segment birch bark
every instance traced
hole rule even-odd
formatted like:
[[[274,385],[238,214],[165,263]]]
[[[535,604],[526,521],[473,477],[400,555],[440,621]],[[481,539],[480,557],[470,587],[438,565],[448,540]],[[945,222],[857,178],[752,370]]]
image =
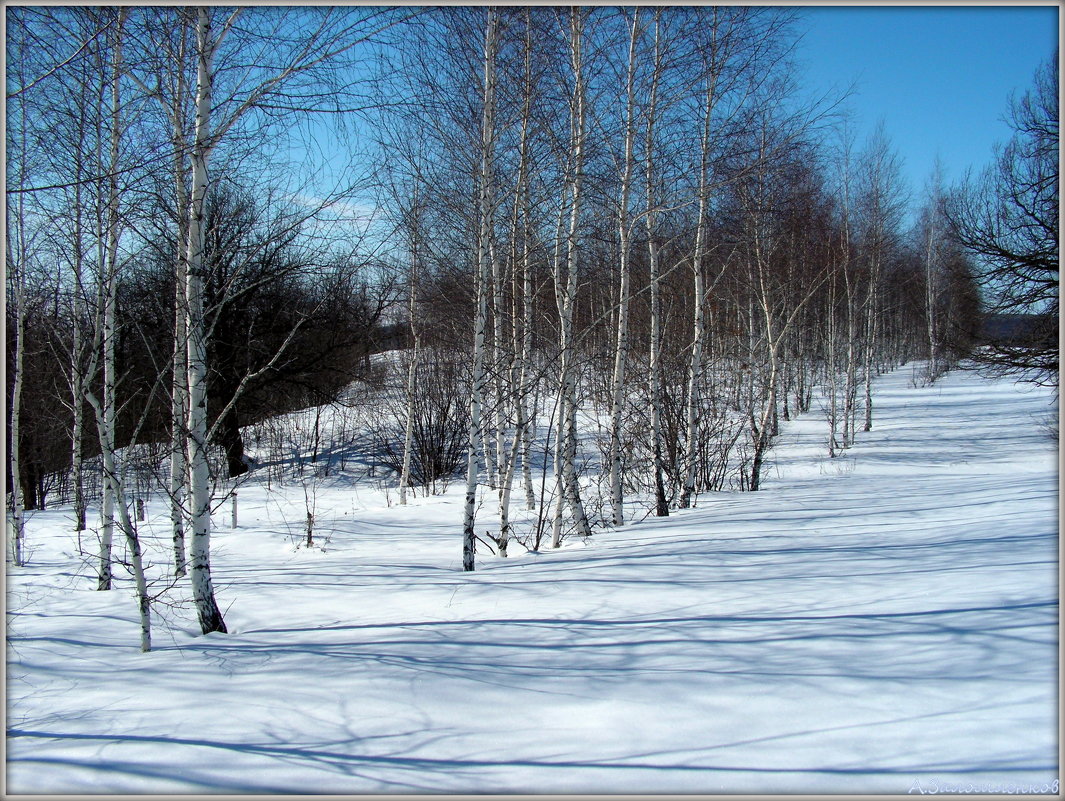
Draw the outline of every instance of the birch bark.
[[[608,452],[610,493],[613,526],[623,526],[625,521],[624,510],[622,433],[629,341],[630,271],[632,223],[630,216],[630,205],[635,164],[634,145],[636,130],[636,109],[635,86],[637,44],[640,36],[640,9],[635,7],[630,25],[624,119],[624,149],[618,211],[619,243],[619,275],[615,355],[611,386],[610,439]]]
[[[111,124],[108,198],[106,227],[107,237],[102,279],[103,283],[102,296],[103,305],[102,322],[103,372],[102,405],[99,416],[101,449],[111,455],[111,471],[105,476],[104,515],[98,565],[98,590],[109,590],[113,586],[111,565],[113,506],[120,505],[116,496],[121,488],[114,457],[115,445],[116,386],[117,380],[115,359],[116,347],[116,321],[119,221],[118,166],[121,129],[120,108],[120,77],[122,66],[122,30],[126,8],[119,9],[113,56],[113,75],[111,91]]]
[[[482,121],[480,149],[481,157],[479,180],[479,224],[476,271],[476,306],[474,326],[473,370],[468,443],[466,487],[463,530],[463,570],[469,572],[475,570],[476,535],[475,531],[478,467],[477,456],[481,425],[481,407],[485,389],[484,355],[487,320],[487,303],[491,226],[491,186],[495,137],[494,121],[495,99],[495,64],[497,43],[498,13],[496,9],[488,8],[483,55],[484,68]]]
[[[535,507],[528,450],[523,444],[529,439],[525,433],[530,423],[526,405],[527,380],[531,350],[532,311],[528,187],[528,141],[531,118],[532,84],[531,62],[532,50],[530,10],[525,9],[526,34],[524,44],[524,72],[523,97],[518,148],[518,159],[511,225],[511,309],[509,379],[510,401],[515,417],[515,428],[509,454],[502,450],[499,458],[504,459],[499,492],[499,534],[497,539],[500,557],[507,557],[511,529],[509,512],[517,462],[520,453],[523,466],[526,506],[531,509]],[[498,302],[498,310],[502,312],[502,303]]]
[[[829,392],[829,405],[827,411],[829,428],[828,445],[828,454],[829,458],[835,458],[839,449],[838,432],[838,361],[836,295],[836,276],[834,268],[830,280],[828,299],[828,306],[826,314],[827,335],[826,354],[826,380]]]
[[[419,200],[416,185],[413,194],[410,225],[410,253],[409,300],[408,311],[412,344],[411,359],[408,371],[406,393],[406,415],[402,465],[399,486],[399,505],[407,505],[407,494],[410,481],[410,470],[414,423],[416,382],[420,352],[419,329],[416,321],[417,315],[417,295],[419,244],[420,231],[419,226]]]
[[[707,235],[709,191],[708,184],[711,136],[711,124],[714,107],[716,75],[712,64],[706,83],[703,124],[701,142],[696,241],[693,256],[693,281],[694,285],[693,336],[689,368],[687,400],[685,415],[685,447],[683,459],[684,478],[679,503],[679,508],[689,508],[695,490],[698,449],[698,415],[700,403],[700,384],[703,367],[703,353],[706,336],[705,310],[706,294],[704,267]]]
[[[95,412],[100,435],[104,480],[109,487],[108,497],[113,498],[119,526],[125,536],[128,555],[133,574],[140,621],[140,641],[142,653],[151,651],[151,617],[150,602],[139,535],[129,514],[129,508],[115,454],[113,435],[107,429],[106,404],[90,391],[86,395]],[[108,578],[110,582],[110,561],[106,566]]]
[[[514,271],[512,293],[515,299],[521,297],[520,345],[518,341],[518,327],[514,326],[515,347],[520,365],[520,372],[516,386],[515,404],[520,440],[522,472],[526,509],[531,511],[536,509],[536,497],[532,478],[531,453],[536,410],[535,398],[530,404],[528,378],[531,367],[532,349],[534,288],[531,259],[532,226],[530,221],[531,205],[528,175],[528,145],[533,93],[532,58],[533,51],[531,9],[525,8],[526,33],[524,47],[524,91],[519,148],[519,169],[515,201],[516,221],[520,204],[521,266],[521,284],[519,288],[518,269]],[[519,227],[516,223],[514,232],[517,238]],[[520,318],[516,310],[513,318]]]
[[[662,330],[660,256],[657,225],[657,178],[655,167],[656,133],[658,89],[662,66],[661,31],[661,9],[656,9],[652,74],[646,124],[645,149],[646,168],[645,175],[645,222],[648,239],[650,278],[649,288],[650,300],[650,330],[648,375],[650,402],[650,420],[656,516],[669,516],[669,506],[665,494],[662,430],[662,381],[661,370]]]
[[[938,378],[940,367],[940,357],[938,344],[937,317],[937,251],[939,188],[938,164],[934,180],[935,184],[930,199],[927,225],[925,255],[925,295],[926,329],[928,353],[928,368],[929,384]]]
[[[571,143],[572,164],[569,177],[570,193],[569,220],[566,242],[566,273],[564,281],[557,281],[562,289],[560,332],[561,365],[560,370],[561,399],[559,420],[562,428],[561,466],[563,489],[568,507],[579,536],[588,538],[592,533],[582,501],[576,471],[577,434],[576,419],[578,402],[575,365],[574,314],[577,288],[578,228],[580,222],[582,179],[586,130],[585,96],[586,92],[583,55],[583,12],[580,8],[570,10],[570,44],[571,64],[574,76],[574,87],[570,105]]]
[[[842,406],[842,431],[841,448],[848,449],[853,443],[856,390],[856,372],[857,344],[856,313],[857,293],[852,281],[852,226],[851,203],[850,152],[848,146],[844,154],[842,190],[842,237],[841,270],[844,284],[845,342]]]
[[[10,418],[10,440],[8,447],[12,486],[9,504],[11,519],[12,559],[15,566],[24,566],[25,513],[21,481],[20,438],[22,409],[21,403],[24,380],[24,361],[26,312],[25,308],[24,247],[19,247],[18,262],[12,254],[11,237],[6,237],[8,265],[14,266],[14,300],[16,311],[14,374]],[[24,200],[20,197],[16,202],[19,221],[17,237],[22,241],[22,229]]]
[[[77,182],[74,188],[73,251],[73,280],[71,369],[72,434],[71,441],[71,472],[76,532],[85,531],[87,521],[87,503],[85,497],[83,443],[84,433],[85,375],[83,362],[85,357],[85,334],[83,325],[85,312],[84,293],[84,239],[82,201],[82,161],[77,159],[75,174]],[[85,124],[79,126],[78,141],[79,152],[84,148]]]
[[[5,210],[6,299],[8,312],[15,311],[15,327],[14,358],[10,368],[13,373],[7,452],[7,467],[10,472],[11,490],[6,499],[7,511],[11,521],[4,529],[11,537],[10,556],[14,565],[20,567],[24,565],[25,515],[22,481],[21,434],[25,357],[25,337],[27,313],[26,272],[28,268],[26,225],[26,198],[20,193],[13,198],[8,194]],[[27,180],[29,151],[27,137],[28,124],[23,98],[11,98],[7,108],[8,131],[16,130],[18,134],[12,135],[12,141],[17,143],[16,168],[7,176],[22,186]],[[16,67],[21,74],[24,67],[21,57],[17,62],[8,64],[9,77]]]
[[[869,270],[867,295],[864,307],[864,346],[863,350],[864,390],[864,431],[871,431],[873,424],[873,403],[872,382],[881,354],[882,278],[882,264],[890,246],[891,232],[897,228],[900,205],[897,192],[898,162],[892,153],[882,129],[877,129],[866,158],[867,226],[868,230]]]
[[[210,568],[210,478],[207,457],[207,373],[203,290],[206,276],[203,257],[205,202],[208,183],[208,167],[211,148],[211,125],[212,67],[215,45],[211,32],[209,8],[200,7],[197,12],[196,34],[197,74],[195,135],[191,153],[192,182],[188,220],[188,244],[186,257],[187,379],[189,405],[187,430],[189,455],[188,474],[191,537],[189,567],[195,605],[202,633],[227,631],[221,612],[215,600]]]
[[[184,67],[185,59],[186,29],[183,25],[177,57],[176,86],[171,107],[167,109],[172,127],[172,144],[174,151],[172,167],[174,185],[177,228],[175,260],[174,341],[172,374],[169,500],[175,576],[181,577],[187,574],[187,559],[185,541],[185,486],[188,469],[186,421],[189,415],[187,317],[188,311],[186,297],[187,269],[186,265],[188,234],[187,218],[184,213],[189,203],[185,157],[186,147],[183,120],[183,110],[187,92]]]

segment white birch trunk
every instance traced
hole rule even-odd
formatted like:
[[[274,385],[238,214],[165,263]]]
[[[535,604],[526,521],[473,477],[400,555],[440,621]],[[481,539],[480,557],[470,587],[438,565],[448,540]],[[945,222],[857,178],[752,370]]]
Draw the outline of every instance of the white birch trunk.
[[[852,287],[854,293],[853,304],[848,304],[848,335],[846,389],[845,397],[846,409],[845,432],[844,436],[847,447],[851,447],[855,440],[857,424],[858,373],[860,349],[858,322],[859,310],[857,306],[857,287]]]
[[[118,11],[114,46],[111,121],[110,183],[107,213],[107,240],[103,274],[101,321],[100,325],[103,362],[102,400],[89,390],[87,397],[95,412],[100,442],[106,490],[104,496],[105,511],[106,533],[101,539],[98,590],[108,590],[112,588],[111,542],[113,523],[117,514],[118,524],[124,536],[135,583],[135,590],[140,620],[140,645],[143,652],[151,651],[151,621],[150,602],[138,533],[131,519],[117,455],[116,440],[116,391],[117,379],[115,359],[118,264],[118,248],[120,233],[118,177],[119,146],[122,129],[121,116],[121,77],[123,69],[123,30],[127,9],[121,6]]]
[[[759,422],[755,429],[755,436],[750,491],[757,491],[760,487],[761,474],[765,453],[772,438],[772,417],[777,404],[777,388],[779,369],[775,348],[770,348],[770,365],[764,404]]]
[[[777,401],[777,386],[779,374],[778,345],[780,333],[775,334],[773,329],[772,310],[764,280],[764,266],[761,260],[760,246],[756,235],[755,258],[758,265],[759,289],[759,308],[763,315],[765,329],[766,353],[768,360],[768,373],[762,395],[762,407],[756,419],[753,402],[750,410],[753,454],[749,490],[758,491],[760,487],[761,474],[765,453],[772,436],[771,424]]]
[[[704,259],[707,239],[708,193],[708,183],[711,125],[715,96],[715,75],[709,75],[707,83],[701,146],[698,215],[695,247],[693,257],[694,303],[692,348],[689,366],[688,387],[685,420],[685,447],[683,461],[684,474],[683,485],[679,501],[680,508],[689,508],[695,490],[698,447],[698,414],[700,403],[699,389],[703,366],[703,353],[706,336]]]
[[[562,500],[556,502],[556,510],[552,520],[552,526],[551,547],[556,549],[560,547],[561,543],[562,521]],[[560,500],[563,494],[561,472],[556,473],[555,488],[555,493]]]
[[[191,151],[192,183],[188,224],[188,247],[186,261],[187,364],[189,407],[187,432],[189,455],[189,480],[191,539],[189,564],[194,600],[202,633],[227,631],[222,615],[215,600],[210,571],[210,479],[207,455],[207,373],[203,290],[205,281],[203,257],[205,202],[208,184],[208,165],[211,147],[210,128],[212,65],[215,44],[211,39],[209,9],[200,6],[197,17],[197,79],[195,140]]]
[[[179,52],[180,66],[177,70],[177,89],[172,108],[168,110],[172,127],[172,143],[174,148],[173,175],[177,216],[177,230],[175,259],[174,344],[172,373],[169,502],[175,577],[184,577],[187,572],[187,559],[185,543],[185,490],[188,472],[187,447],[187,422],[189,413],[187,317],[188,311],[186,296],[188,227],[185,215],[189,202],[186,180],[185,156],[186,144],[182,120],[181,106],[186,94],[183,53],[186,38],[183,32]]]
[[[519,291],[517,273],[514,280],[514,297],[521,296],[521,329],[520,344],[516,346],[520,371],[515,391],[516,395],[515,402],[520,440],[519,444],[526,509],[532,512],[536,507],[536,498],[532,476],[531,455],[537,405],[535,398],[529,399],[530,386],[528,378],[531,371],[533,324],[533,307],[534,293],[531,260],[530,232],[528,222],[529,207],[527,186],[523,182],[523,228],[521,266],[521,286]],[[522,164],[525,165],[524,145],[523,141]]]
[[[516,388],[516,399],[517,423],[520,434],[520,457],[526,509],[530,511],[536,510],[537,500],[532,476],[531,455],[536,420],[538,385],[536,379],[530,386],[529,377],[531,370],[533,326],[533,305],[534,293],[531,260],[530,234],[527,219],[528,213],[527,188],[524,194],[526,220],[524,227],[521,263],[521,337],[519,351],[520,372]],[[515,298],[518,294],[517,281],[515,277]],[[531,390],[534,397],[528,397]]]
[[[843,267],[846,320],[844,368],[842,404],[843,427],[841,444],[844,449],[850,448],[853,443],[856,389],[856,326],[855,293],[850,274],[850,251],[848,242]]]
[[[79,532],[86,530],[87,516],[87,506],[84,490],[84,461],[82,443],[84,436],[84,410],[86,381],[83,365],[85,341],[83,319],[85,313],[83,273],[84,249],[84,234],[82,226],[82,172],[79,160],[77,172],[78,184],[74,187],[75,199],[73,245],[73,282],[71,366],[72,432],[71,471],[75,522],[74,531]],[[84,128],[79,133],[79,147],[84,143]]]
[[[565,348],[560,345],[565,341],[564,322],[566,315],[566,307],[565,298],[566,286],[563,275],[563,263],[562,258],[567,205],[571,197],[568,177],[562,189],[556,226],[554,251],[551,266],[557,310],[559,316],[560,358],[559,376],[551,426],[554,432],[552,443],[552,451],[555,488],[554,493],[555,508],[552,523],[552,548],[559,548],[561,543],[563,515],[565,506],[565,485],[563,475],[563,454],[566,432],[564,421],[565,411],[565,365],[564,360]]]
[[[184,251],[176,258],[174,346],[174,357],[171,402],[171,442],[169,486],[169,502],[174,562],[174,575],[180,577],[187,574],[187,558],[185,544],[185,490],[188,472],[187,449],[187,425],[189,410],[187,359],[188,348],[187,335],[187,303],[185,297],[187,274]],[[180,250],[187,239],[187,235],[178,239]]]
[[[521,449],[522,478],[525,491],[526,510],[531,511],[536,510],[537,502],[532,473],[531,456],[533,441],[535,433],[535,417],[537,405],[535,399],[531,406],[524,406],[526,400],[522,399],[524,416],[521,428],[522,432]]]
[[[529,423],[525,397],[531,346],[531,279],[530,275],[527,188],[527,154],[532,94],[531,83],[531,54],[532,50],[530,14],[526,9],[525,69],[524,95],[518,149],[518,160],[511,228],[511,308],[509,382],[511,404],[515,414],[515,429],[500,488],[499,507],[500,527],[498,540],[500,556],[506,557],[510,535],[509,511],[518,457],[522,459],[523,473],[527,473],[525,487],[526,505],[535,504],[535,497],[532,493],[531,472],[528,463],[528,452],[523,444],[526,440],[526,429]],[[529,295],[522,298],[519,310],[519,298],[524,294]],[[521,254],[519,258],[519,239],[521,244]]]
[[[527,176],[527,145],[528,133],[531,122],[531,107],[533,95],[532,66],[533,43],[532,38],[531,9],[526,8],[525,73],[525,84],[522,117],[522,130],[519,151],[520,176],[519,191],[522,208],[522,229],[521,286],[520,294],[522,299],[520,356],[521,374],[518,385],[517,411],[519,427],[521,431],[521,459],[526,508],[530,512],[536,509],[536,495],[533,482],[531,462],[531,453],[538,406],[535,395],[530,403],[528,396],[529,390],[528,377],[531,367],[532,352],[534,287],[531,260],[531,207],[530,192]],[[515,276],[515,298],[519,294]]]
[[[406,390],[407,395],[405,412],[406,416],[404,435],[403,456],[399,485],[399,505],[406,505],[410,480],[410,469],[413,444],[414,416],[415,411],[414,406],[416,387],[416,379],[419,361],[419,347],[418,338],[413,336],[412,349],[408,370]]]
[[[72,373],[71,392],[73,408],[71,456],[71,476],[75,522],[74,531],[79,532],[86,530],[87,514],[87,506],[84,489],[84,459],[82,445],[84,434],[84,402],[85,386],[80,362],[84,344],[84,334],[79,320],[74,326],[72,348]],[[82,313],[79,302],[75,301],[74,316],[79,317]]]
[[[20,263],[15,277],[16,331],[14,378],[11,404],[9,458],[12,481],[12,490],[9,505],[11,517],[12,559],[15,566],[24,566],[25,515],[21,479],[20,445],[21,401],[24,379],[25,314],[24,280],[23,275],[24,263]],[[19,202],[19,237],[22,237],[22,201],[20,196]],[[10,254],[11,244],[9,238],[7,244],[9,257],[8,263],[13,265]]]
[[[586,122],[583,53],[583,22],[580,9],[574,8],[571,12],[571,58],[575,81],[571,107],[572,157],[573,161],[570,179],[571,204],[569,208],[570,216],[566,242],[566,275],[562,301],[561,338],[561,389],[563,401],[560,410],[560,422],[564,436],[561,449],[563,486],[567,504],[579,537],[589,537],[592,533],[581,498],[575,463],[577,447],[576,415],[577,409],[577,389],[574,365],[575,351],[573,332],[573,320],[577,286],[577,260],[578,250],[577,231],[580,220],[582,179]]]
[[[493,245],[490,249],[490,273],[492,285],[492,342],[493,368],[492,372],[493,394],[492,437],[494,441],[494,474],[497,488],[501,489],[506,459],[505,432],[506,425],[504,403],[509,394],[504,385],[504,376],[512,374],[513,361],[515,356],[514,352],[507,353],[507,339],[504,334],[503,293],[503,267]],[[505,363],[510,369],[504,370]]]
[[[487,483],[490,489],[494,490],[498,489],[495,446],[494,419],[499,413],[497,397],[498,391],[496,343],[493,330],[487,328],[488,313],[487,309],[493,307],[494,285],[492,278],[494,271],[494,259],[493,235],[489,233],[487,264],[484,276],[485,284],[484,290],[486,298],[486,324],[484,348],[485,375],[484,390],[481,399],[481,428],[479,432],[480,444]],[[484,408],[487,402],[489,415]]]
[[[684,482],[679,501],[679,508],[689,508],[695,491],[699,440],[698,433],[698,415],[700,403],[700,383],[703,366],[703,350],[706,337],[705,312],[705,279],[703,274],[702,251],[705,234],[705,228],[701,218],[696,236],[695,255],[693,260],[694,284],[693,342],[689,365],[688,388],[685,415],[685,431],[683,465],[684,469]],[[700,201],[700,215],[705,212],[703,201]]]
[[[864,347],[863,351],[864,371],[864,431],[871,431],[873,426],[873,402],[872,383],[874,372],[878,372],[878,361],[881,357],[879,347],[881,316],[881,271],[882,259],[889,246],[889,230],[892,226],[887,217],[890,213],[893,179],[897,176],[896,165],[888,149],[887,140],[878,132],[868,160],[869,167],[868,172],[872,234],[867,297],[864,309]]]
[[[657,238],[657,201],[655,163],[654,155],[657,96],[661,67],[661,41],[660,37],[661,9],[655,11],[654,59],[650,92],[645,144],[646,171],[645,176],[646,203],[645,220],[648,239],[650,278],[649,290],[650,298],[649,384],[650,404],[650,435],[651,439],[655,490],[655,508],[657,516],[669,516],[669,510],[664,486],[663,447],[662,436],[661,333],[662,324],[661,313],[660,258]]]
[[[837,376],[837,332],[835,301],[836,295],[836,278],[833,272],[830,285],[828,311],[826,316],[828,329],[827,334],[827,353],[826,378],[828,385],[830,398],[827,412],[829,426],[828,449],[828,455],[831,459],[836,457],[839,446],[837,438],[838,429]]]
[[[633,10],[633,17],[630,30],[628,60],[626,78],[625,139],[618,214],[619,236],[619,276],[616,337],[614,365],[611,383],[611,404],[609,428],[610,439],[608,454],[609,479],[613,526],[623,526],[625,521],[624,511],[623,466],[621,436],[625,403],[625,382],[629,345],[629,333],[631,220],[629,211],[634,169],[636,52],[639,35],[639,8]]]
[[[8,464],[12,487],[7,502],[10,525],[4,528],[11,535],[10,554],[14,566],[24,566],[25,513],[21,479],[22,469],[20,442],[24,378],[26,309],[26,279],[27,257],[25,227],[26,222],[25,197],[20,192],[13,203],[8,203],[6,207],[5,253],[7,269],[12,273],[7,276],[14,295],[6,298],[8,312],[14,302],[15,314],[15,341],[13,370],[14,374],[9,424],[10,439],[7,445]],[[12,177],[22,184],[26,179],[26,161],[29,156],[27,141],[27,122],[24,109],[20,105],[18,119],[18,143],[20,154],[18,175]],[[7,123],[12,124],[14,115],[9,105]]]
[[[114,505],[122,506],[115,495],[121,488],[114,457],[116,410],[116,315],[119,225],[118,164],[121,127],[120,110],[121,35],[125,12],[124,8],[119,10],[117,35],[114,51],[114,72],[112,84],[111,132],[109,168],[110,173],[107,215],[107,238],[102,280],[104,284],[102,295],[103,304],[102,323],[103,367],[102,404],[99,422],[100,428],[101,450],[112,453],[111,472],[105,481],[104,514],[98,564],[98,590],[110,590],[112,586],[111,554],[113,533]]]
[[[940,359],[939,355],[936,316],[936,243],[937,219],[936,198],[934,198],[930,212],[926,247],[925,270],[925,284],[926,328],[929,359],[928,370],[930,384],[938,377]]]
[[[484,74],[481,137],[481,160],[479,182],[479,225],[476,272],[476,308],[474,324],[473,383],[470,410],[468,453],[463,533],[463,570],[469,572],[475,570],[476,534],[477,454],[481,425],[481,405],[485,389],[484,360],[485,339],[487,322],[488,262],[490,255],[489,241],[491,234],[491,185],[495,137],[494,126],[496,40],[498,23],[498,11],[488,8],[484,48]]]
[[[101,447],[103,451],[113,453],[115,448],[115,310],[117,283],[113,259],[114,253],[109,242],[107,261],[104,278],[102,328],[103,367],[102,407],[99,417]],[[111,566],[114,518],[114,513],[117,502],[115,495],[118,480],[117,476],[107,476],[103,489],[101,533],[98,558],[98,590],[106,591],[112,589],[112,570]]]
[[[507,454],[499,491],[499,534],[497,540],[499,556],[504,558],[508,557],[508,548],[511,527],[510,523],[509,512],[513,482],[522,434],[520,426],[515,428],[511,448]]]
[[[411,259],[409,289],[409,323],[412,342],[411,359],[408,371],[406,393],[406,416],[404,436],[403,457],[399,485],[399,505],[406,505],[410,476],[411,453],[413,444],[416,380],[419,363],[419,330],[416,322],[417,312],[417,294],[419,242],[419,211],[417,189],[414,190],[411,223]]]
[[[142,652],[151,651],[151,620],[150,601],[138,532],[130,518],[128,505],[118,467],[112,434],[108,427],[106,403],[98,398],[90,391],[87,396],[96,413],[97,423],[99,431],[105,484],[109,485],[110,491],[104,495],[105,499],[113,499],[119,526],[125,537],[130,563],[134,577],[140,622],[140,643]],[[105,567],[110,581],[110,561]]]
[[[845,338],[843,388],[841,403],[842,428],[840,445],[844,449],[850,448],[853,443],[856,389],[856,291],[852,281],[852,263],[850,201],[851,188],[850,167],[850,151],[848,145],[843,156],[842,236],[843,240],[841,267],[844,284]]]
[[[879,293],[878,289],[879,279],[879,253],[873,256],[871,268],[868,298],[865,310],[864,380],[864,422],[863,431],[872,431],[872,416],[873,402],[872,391],[873,365],[877,350],[876,345],[879,332],[878,319]]]
[[[499,490],[500,463],[499,459],[501,415],[502,411],[500,378],[499,325],[497,304],[498,288],[497,284],[498,268],[494,245],[494,232],[490,230],[488,237],[488,252],[485,276],[486,311],[485,352],[485,381],[481,415],[482,425],[480,434],[483,459],[488,486],[492,490]],[[489,318],[492,323],[491,329],[487,328]]]

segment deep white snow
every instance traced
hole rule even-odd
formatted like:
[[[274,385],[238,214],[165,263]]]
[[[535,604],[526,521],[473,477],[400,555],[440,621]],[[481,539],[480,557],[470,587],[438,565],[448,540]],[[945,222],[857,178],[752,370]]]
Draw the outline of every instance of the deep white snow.
[[[955,371],[930,388],[914,388],[907,368],[878,380],[874,429],[837,460],[825,458],[826,423],[817,413],[784,426],[761,492],[702,495],[697,509],[598,533],[589,541],[503,559],[480,553],[476,574],[461,573],[461,489],[396,507],[396,493],[332,477],[311,486],[321,548],[294,547],[306,510],[303,486],[249,483],[240,489],[239,528],[230,529],[228,504],[215,513],[213,573],[230,634],[198,637],[191,606],[164,607],[190,596],[184,583],[163,595],[157,611],[154,652],[139,654],[136,614],[129,581],[110,594],[93,591],[92,565],[78,555],[69,508],[35,514],[28,523],[29,567],[7,570],[7,793],[322,793],[437,792],[562,793],[877,792],[1058,789],[1058,469],[1056,440],[1044,425],[1057,412],[1050,391]],[[166,558],[166,509],[155,499],[143,529],[159,572]],[[495,522],[489,492],[479,518]]]

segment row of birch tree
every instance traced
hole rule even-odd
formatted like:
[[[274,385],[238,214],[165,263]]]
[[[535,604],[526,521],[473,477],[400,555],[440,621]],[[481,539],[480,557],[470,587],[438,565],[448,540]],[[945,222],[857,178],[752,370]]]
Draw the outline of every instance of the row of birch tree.
[[[873,425],[873,378],[917,355],[930,358],[932,376],[965,350],[977,307],[967,261],[942,228],[938,189],[930,190],[919,225],[906,227],[907,199],[897,158],[882,132],[857,146],[832,103],[806,101],[793,80],[794,13],[763,7],[455,9],[422,21],[405,48],[391,54],[382,73],[381,94],[418,98],[416,103],[380,118],[380,137],[389,150],[387,202],[406,243],[409,311],[415,354],[408,367],[406,421],[416,418],[418,363],[461,350],[470,354],[463,565],[474,570],[478,492],[485,487],[498,494],[499,519],[489,544],[504,557],[511,534],[510,503],[516,480],[527,508],[541,511],[534,547],[544,534],[555,548],[568,533],[587,538],[596,525],[624,526],[634,497],[649,497],[656,516],[693,505],[700,494],[725,487],[758,490],[779,420],[821,405],[828,423],[827,450],[834,457]],[[549,453],[551,478],[534,485],[532,466]],[[401,451],[418,449],[408,424]],[[532,451],[536,438],[549,443],[543,455]]]

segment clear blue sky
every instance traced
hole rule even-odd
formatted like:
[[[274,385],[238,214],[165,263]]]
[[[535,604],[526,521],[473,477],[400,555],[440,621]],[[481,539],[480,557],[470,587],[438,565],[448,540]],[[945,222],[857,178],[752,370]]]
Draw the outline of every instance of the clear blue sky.
[[[948,184],[962,177],[967,166],[979,170],[991,160],[993,142],[1006,140],[1011,132],[1003,121],[1011,90],[1021,95],[1031,84],[1037,65],[1055,55],[1059,33],[1059,11],[1056,5],[1028,6],[807,6],[799,26],[805,33],[798,52],[807,93],[856,85],[847,105],[853,111],[858,147],[880,119],[889,138],[904,160],[903,174],[918,197],[939,154]]]

